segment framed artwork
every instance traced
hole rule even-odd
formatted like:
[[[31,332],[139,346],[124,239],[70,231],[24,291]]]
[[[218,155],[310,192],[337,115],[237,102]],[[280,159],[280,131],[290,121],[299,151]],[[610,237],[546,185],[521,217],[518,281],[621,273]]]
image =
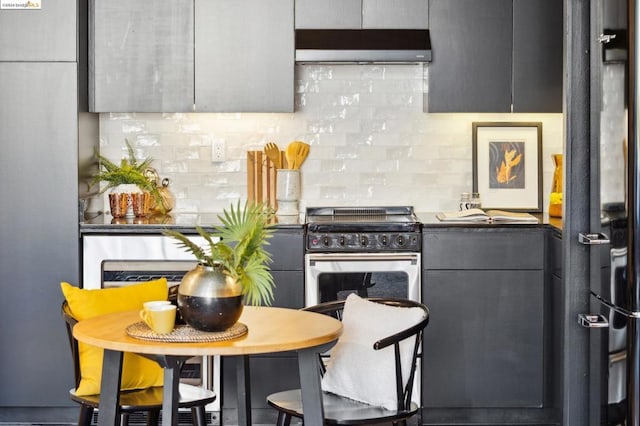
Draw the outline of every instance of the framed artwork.
[[[483,209],[500,209],[516,211],[542,212],[542,164],[541,160],[542,144],[542,122],[473,122],[473,192],[479,192]]]

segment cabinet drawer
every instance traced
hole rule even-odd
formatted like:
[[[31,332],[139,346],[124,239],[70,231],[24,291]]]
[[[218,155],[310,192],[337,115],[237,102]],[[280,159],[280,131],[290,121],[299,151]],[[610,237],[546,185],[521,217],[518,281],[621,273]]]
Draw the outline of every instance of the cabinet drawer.
[[[425,269],[497,269],[501,270],[510,269],[544,269],[544,234],[541,229],[526,229],[520,230],[504,229],[485,229],[473,228],[467,229],[428,231],[423,232],[423,264]]]

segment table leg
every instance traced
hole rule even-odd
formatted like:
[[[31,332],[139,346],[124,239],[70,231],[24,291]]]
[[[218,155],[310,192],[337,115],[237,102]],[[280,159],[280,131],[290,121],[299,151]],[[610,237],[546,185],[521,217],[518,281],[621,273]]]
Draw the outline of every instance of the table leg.
[[[180,372],[181,368],[184,363],[184,357],[176,357],[166,356],[161,364],[164,368],[163,400],[162,417],[162,426],[178,426],[178,414],[179,386]]]
[[[98,426],[105,426],[110,425],[120,426],[120,414],[118,409],[119,403],[119,392],[122,368],[123,353],[119,351],[105,350],[104,351],[101,384],[99,409]]]
[[[249,355],[236,356],[237,401],[238,407],[238,426],[250,426],[252,422],[251,413],[250,373],[249,360]]]
[[[320,370],[318,364],[318,354],[322,353],[331,348],[336,343],[334,342],[317,347],[302,349],[298,351],[298,359],[304,417],[304,426],[323,426],[324,422],[324,411],[322,402]]]

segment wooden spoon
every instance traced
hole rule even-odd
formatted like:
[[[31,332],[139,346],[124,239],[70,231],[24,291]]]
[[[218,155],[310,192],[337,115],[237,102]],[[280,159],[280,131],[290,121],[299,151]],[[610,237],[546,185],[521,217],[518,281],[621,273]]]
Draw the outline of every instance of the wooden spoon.
[[[264,148],[264,152],[274,165],[276,169],[281,169],[282,165],[281,156],[279,147],[273,142],[268,142]]]

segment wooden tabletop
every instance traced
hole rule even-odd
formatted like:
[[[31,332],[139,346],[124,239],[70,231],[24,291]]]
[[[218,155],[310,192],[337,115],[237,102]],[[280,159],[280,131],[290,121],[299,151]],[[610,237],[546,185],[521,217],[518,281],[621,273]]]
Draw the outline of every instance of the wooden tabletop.
[[[80,321],[74,327],[73,334],[81,342],[116,351],[163,355],[243,355],[278,352],[308,348],[324,344],[336,340],[342,332],[342,325],[340,321],[325,315],[299,310],[282,308],[245,306],[239,321],[247,325],[248,333],[243,336],[231,340],[219,342],[182,342],[178,343],[150,341],[130,337],[126,332],[127,326],[140,321],[139,310],[108,314]]]

